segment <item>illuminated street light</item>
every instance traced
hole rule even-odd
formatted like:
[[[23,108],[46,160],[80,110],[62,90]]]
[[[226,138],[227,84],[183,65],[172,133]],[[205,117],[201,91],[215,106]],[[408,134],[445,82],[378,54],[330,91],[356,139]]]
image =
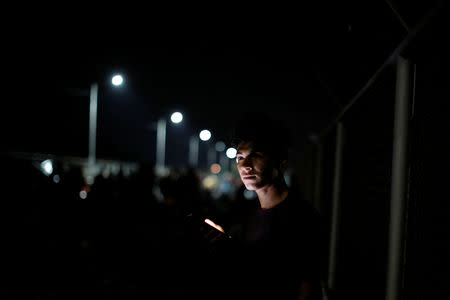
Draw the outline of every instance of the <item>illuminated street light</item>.
[[[208,166],[212,164],[214,161],[215,154],[215,150],[209,145],[208,144],[207,158],[207,162],[206,162]],[[211,133],[209,130],[205,129],[204,129],[200,131],[199,136],[200,140],[205,141],[205,142],[211,139]],[[198,157],[197,158],[198,160]]]
[[[167,123],[165,118],[160,118],[157,123],[157,133],[156,166],[156,170],[160,173],[164,172],[165,166],[165,160],[167,127]],[[178,124],[182,121],[183,115],[179,112],[172,113],[170,118],[173,123]]]
[[[88,165],[91,172],[92,172],[95,165],[96,159],[96,145],[97,125],[98,103],[98,83],[92,83],[90,89],[90,106],[89,129],[89,144],[88,161]],[[112,84],[116,86],[122,85],[123,81],[123,77],[118,74],[112,77]]]
[[[118,86],[122,85],[123,81],[124,81],[123,77],[119,74],[113,76],[111,81],[114,86]]]
[[[203,141],[208,141],[211,137],[212,136],[210,131],[206,129],[202,130],[201,130],[198,136],[192,136],[190,137],[189,146],[189,164],[194,167],[198,167],[199,161],[199,146],[200,148],[199,142],[199,138]],[[208,151],[208,163],[209,163],[211,156],[210,151]]]
[[[179,112],[175,112],[173,113],[172,113],[171,117],[171,121],[176,124],[180,123],[183,119],[183,115]]]
[[[234,159],[236,157],[237,151],[235,148],[230,147],[230,149],[229,147],[226,151],[226,156],[231,159]]]
[[[202,141],[208,141],[211,137],[211,132],[209,130],[205,129],[200,132],[199,136]]]

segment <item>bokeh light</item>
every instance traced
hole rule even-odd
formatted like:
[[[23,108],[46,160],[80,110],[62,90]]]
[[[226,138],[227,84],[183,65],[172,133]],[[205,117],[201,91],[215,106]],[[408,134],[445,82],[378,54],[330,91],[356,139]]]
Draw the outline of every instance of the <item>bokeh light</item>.
[[[213,174],[217,174],[220,173],[221,169],[221,166],[219,164],[215,163],[211,165],[210,170]]]
[[[216,151],[220,152],[224,151],[226,146],[224,142],[220,141],[218,141],[215,145],[215,147]]]
[[[216,175],[207,175],[202,181],[202,187],[209,190],[209,189],[213,189],[217,187],[219,183],[218,179]]]
[[[122,84],[124,80],[122,76],[118,74],[113,76],[111,81],[114,86],[118,86],[122,85]]]
[[[53,163],[51,159],[47,159],[47,160],[42,161],[40,165],[41,170],[44,174],[48,176],[52,174],[53,170]]]
[[[227,149],[226,152],[226,156],[231,159],[234,159],[236,157],[237,151],[235,148],[231,147]]]
[[[206,141],[210,139],[211,137],[211,132],[209,130],[205,129],[200,132],[199,136],[202,141]]]
[[[172,114],[170,118],[172,122],[176,124],[180,123],[183,119],[183,115],[179,112],[176,112],[172,113]]]

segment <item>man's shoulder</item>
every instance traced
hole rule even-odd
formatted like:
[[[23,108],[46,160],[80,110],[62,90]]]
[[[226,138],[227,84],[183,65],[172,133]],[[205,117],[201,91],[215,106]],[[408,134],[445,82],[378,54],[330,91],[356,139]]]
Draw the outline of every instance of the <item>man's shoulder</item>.
[[[322,218],[320,214],[313,204],[301,197],[296,194],[289,194],[281,207],[280,205],[280,211],[279,213],[282,217],[285,224],[292,227],[292,230],[306,229],[311,230],[316,227],[318,230],[322,222]]]
[[[305,214],[317,217],[319,216],[319,213],[312,203],[304,198],[299,193],[294,191],[295,192],[290,192],[285,200],[285,205],[284,209],[292,213],[303,214]]]

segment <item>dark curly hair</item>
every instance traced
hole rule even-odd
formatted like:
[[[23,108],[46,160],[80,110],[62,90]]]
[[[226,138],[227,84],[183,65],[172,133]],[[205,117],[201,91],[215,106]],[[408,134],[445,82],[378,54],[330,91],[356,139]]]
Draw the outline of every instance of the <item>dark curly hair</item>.
[[[265,152],[277,159],[283,160],[288,158],[289,149],[292,145],[291,134],[289,129],[283,121],[272,118],[265,114],[259,113],[250,113],[248,112],[243,114],[236,124],[234,128],[231,140],[231,146],[236,147],[242,142],[252,142],[255,150]]]

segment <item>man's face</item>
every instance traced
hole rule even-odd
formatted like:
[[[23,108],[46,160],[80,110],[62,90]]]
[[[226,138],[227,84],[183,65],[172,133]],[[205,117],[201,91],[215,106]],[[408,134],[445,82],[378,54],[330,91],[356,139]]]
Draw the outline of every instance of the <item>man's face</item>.
[[[241,179],[248,190],[257,190],[271,183],[274,178],[276,169],[273,161],[267,153],[261,152],[253,148],[253,144],[250,142],[243,142],[238,145],[236,160],[237,160],[237,166]]]

